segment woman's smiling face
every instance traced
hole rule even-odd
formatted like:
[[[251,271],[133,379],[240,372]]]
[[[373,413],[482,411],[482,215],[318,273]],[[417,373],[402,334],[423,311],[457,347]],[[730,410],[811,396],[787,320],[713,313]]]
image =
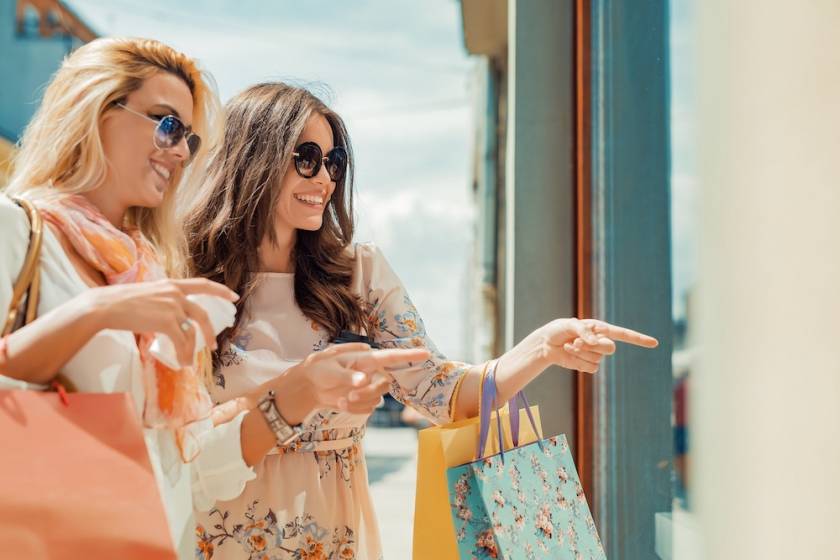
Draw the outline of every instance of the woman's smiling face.
[[[310,178],[303,177],[297,171],[293,160],[291,161],[281,181],[280,192],[277,202],[274,227],[275,231],[289,230],[303,230],[316,231],[322,227],[324,211],[337,185],[329,176],[325,165],[321,165],[317,174]],[[333,147],[334,142],[332,129],[327,119],[319,113],[312,113],[295,145],[299,146],[307,142],[312,142],[319,146],[323,154],[327,154]]]
[[[109,191],[108,195],[118,201],[120,206],[153,208],[158,207],[181,176],[180,170],[189,157],[189,150],[185,139],[171,148],[160,149],[155,146],[153,139],[156,123],[143,116],[159,119],[167,115],[175,115],[188,127],[192,122],[193,110],[193,99],[187,84],[180,78],[170,73],[162,71],[145,80],[140,88],[129,94],[122,103],[131,111],[116,107],[106,112],[100,121],[100,134],[108,168],[105,184]]]

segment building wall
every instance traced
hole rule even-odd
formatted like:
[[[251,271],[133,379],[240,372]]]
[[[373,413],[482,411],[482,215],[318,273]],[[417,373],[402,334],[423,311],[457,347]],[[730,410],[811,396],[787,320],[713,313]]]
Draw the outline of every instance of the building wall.
[[[4,187],[8,180],[10,173],[10,166],[14,148],[13,144],[7,140],[0,138],[0,188]]]
[[[546,2],[511,0],[508,10],[508,108],[506,152],[505,218],[505,347],[512,347],[536,328],[556,318],[573,316],[575,312],[575,213],[573,39],[573,2],[569,0]],[[557,368],[552,368],[529,385],[526,391],[531,399],[542,404],[541,413],[546,434],[575,433],[574,376]]]
[[[593,87],[591,123],[592,145],[583,147],[597,169],[589,186],[593,197],[591,220],[593,272],[589,287],[597,301],[594,316],[654,334],[662,343],[655,353],[626,347],[605,362],[595,379],[593,399],[578,402],[574,374],[566,371],[548,371],[526,389],[531,400],[540,404],[546,433],[566,433],[575,442],[577,403],[594,421],[593,435],[578,442],[592,447],[592,464],[581,465],[596,483],[589,497],[610,558],[654,558],[654,514],[671,510],[671,460],[670,273],[668,199],[668,137],[667,11],[662,1],[645,3],[644,9],[606,1],[581,4],[592,11],[593,24],[604,27],[598,46],[592,45],[592,73],[604,88]],[[468,45],[486,46],[488,55],[505,86],[484,89],[499,101],[503,90],[506,96],[496,115],[497,129],[504,131],[495,149],[501,181],[495,215],[482,211],[479,219],[496,218],[498,323],[502,326],[502,350],[510,347],[540,325],[556,317],[570,317],[576,313],[575,47],[576,2],[507,0],[507,34],[502,38],[492,36],[499,30],[471,11],[465,10],[465,27],[485,24],[485,29],[467,29]],[[486,221],[477,227],[485,245],[491,242]],[[478,181],[479,187],[492,188],[490,181]],[[475,198],[486,205],[486,192]]]
[[[19,36],[17,32],[16,17],[17,0],[0,0],[0,62],[0,136],[14,142],[19,137],[38,105],[45,85],[59,66],[64,56],[83,43],[77,38],[58,37],[46,38],[38,36]]]
[[[837,32],[840,4],[835,1],[797,3],[795,9],[758,0],[710,0],[697,4],[698,70],[698,147],[701,190],[698,313],[702,354],[692,388],[691,421],[696,437],[695,460],[697,506],[708,559],[840,558],[837,523],[840,518],[840,405],[840,366],[837,358],[840,306],[840,261],[837,248],[840,237],[840,134],[840,39]]]
[[[536,328],[553,319],[574,315],[574,222],[573,111],[571,2],[519,2],[512,0],[501,5],[505,12],[488,17],[486,13],[467,11],[490,27],[469,30],[475,44],[486,46],[489,55],[477,70],[476,83],[478,91],[474,189],[478,212],[473,293],[473,345],[475,358],[486,359],[512,347]],[[540,405],[545,433],[574,433],[574,376],[551,370],[530,384],[526,391],[532,401]],[[492,23],[506,20],[506,29]],[[476,23],[465,19],[465,26]]]

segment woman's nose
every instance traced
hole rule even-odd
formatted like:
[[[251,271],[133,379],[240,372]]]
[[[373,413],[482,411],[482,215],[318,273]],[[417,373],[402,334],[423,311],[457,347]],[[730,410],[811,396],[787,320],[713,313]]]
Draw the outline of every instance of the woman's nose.
[[[179,142],[167,150],[176,158],[181,165],[189,161],[190,157],[190,151],[187,140],[185,135]]]
[[[332,180],[328,172],[326,163],[322,163],[318,172],[313,178],[317,183],[326,185],[332,182]]]

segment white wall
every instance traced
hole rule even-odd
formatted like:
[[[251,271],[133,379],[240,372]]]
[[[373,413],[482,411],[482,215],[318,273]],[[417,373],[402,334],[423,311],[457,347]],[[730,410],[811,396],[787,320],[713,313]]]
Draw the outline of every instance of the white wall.
[[[694,491],[708,559],[840,558],[840,356],[840,98],[840,1],[787,2],[707,0],[698,2],[700,192],[702,201],[700,240],[700,371],[692,380],[695,477]]]

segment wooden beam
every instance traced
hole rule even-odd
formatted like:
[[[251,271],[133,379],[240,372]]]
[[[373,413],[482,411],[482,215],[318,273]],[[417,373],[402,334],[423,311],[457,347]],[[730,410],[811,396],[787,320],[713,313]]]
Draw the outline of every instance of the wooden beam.
[[[575,22],[575,137],[576,275],[575,283],[576,303],[576,313],[579,318],[591,318],[592,308],[591,185],[591,114],[590,109],[591,91],[590,68],[590,0],[575,0],[574,12]],[[576,374],[576,431],[575,435],[576,465],[585,491],[595,515],[592,490],[594,430],[593,417],[592,380],[588,374]]]
[[[18,32],[22,30],[27,7],[33,9],[38,13],[39,21],[39,36],[49,38],[58,35],[71,35],[86,43],[97,38],[97,34],[71,10],[58,0],[18,0],[16,8],[16,20]]]

